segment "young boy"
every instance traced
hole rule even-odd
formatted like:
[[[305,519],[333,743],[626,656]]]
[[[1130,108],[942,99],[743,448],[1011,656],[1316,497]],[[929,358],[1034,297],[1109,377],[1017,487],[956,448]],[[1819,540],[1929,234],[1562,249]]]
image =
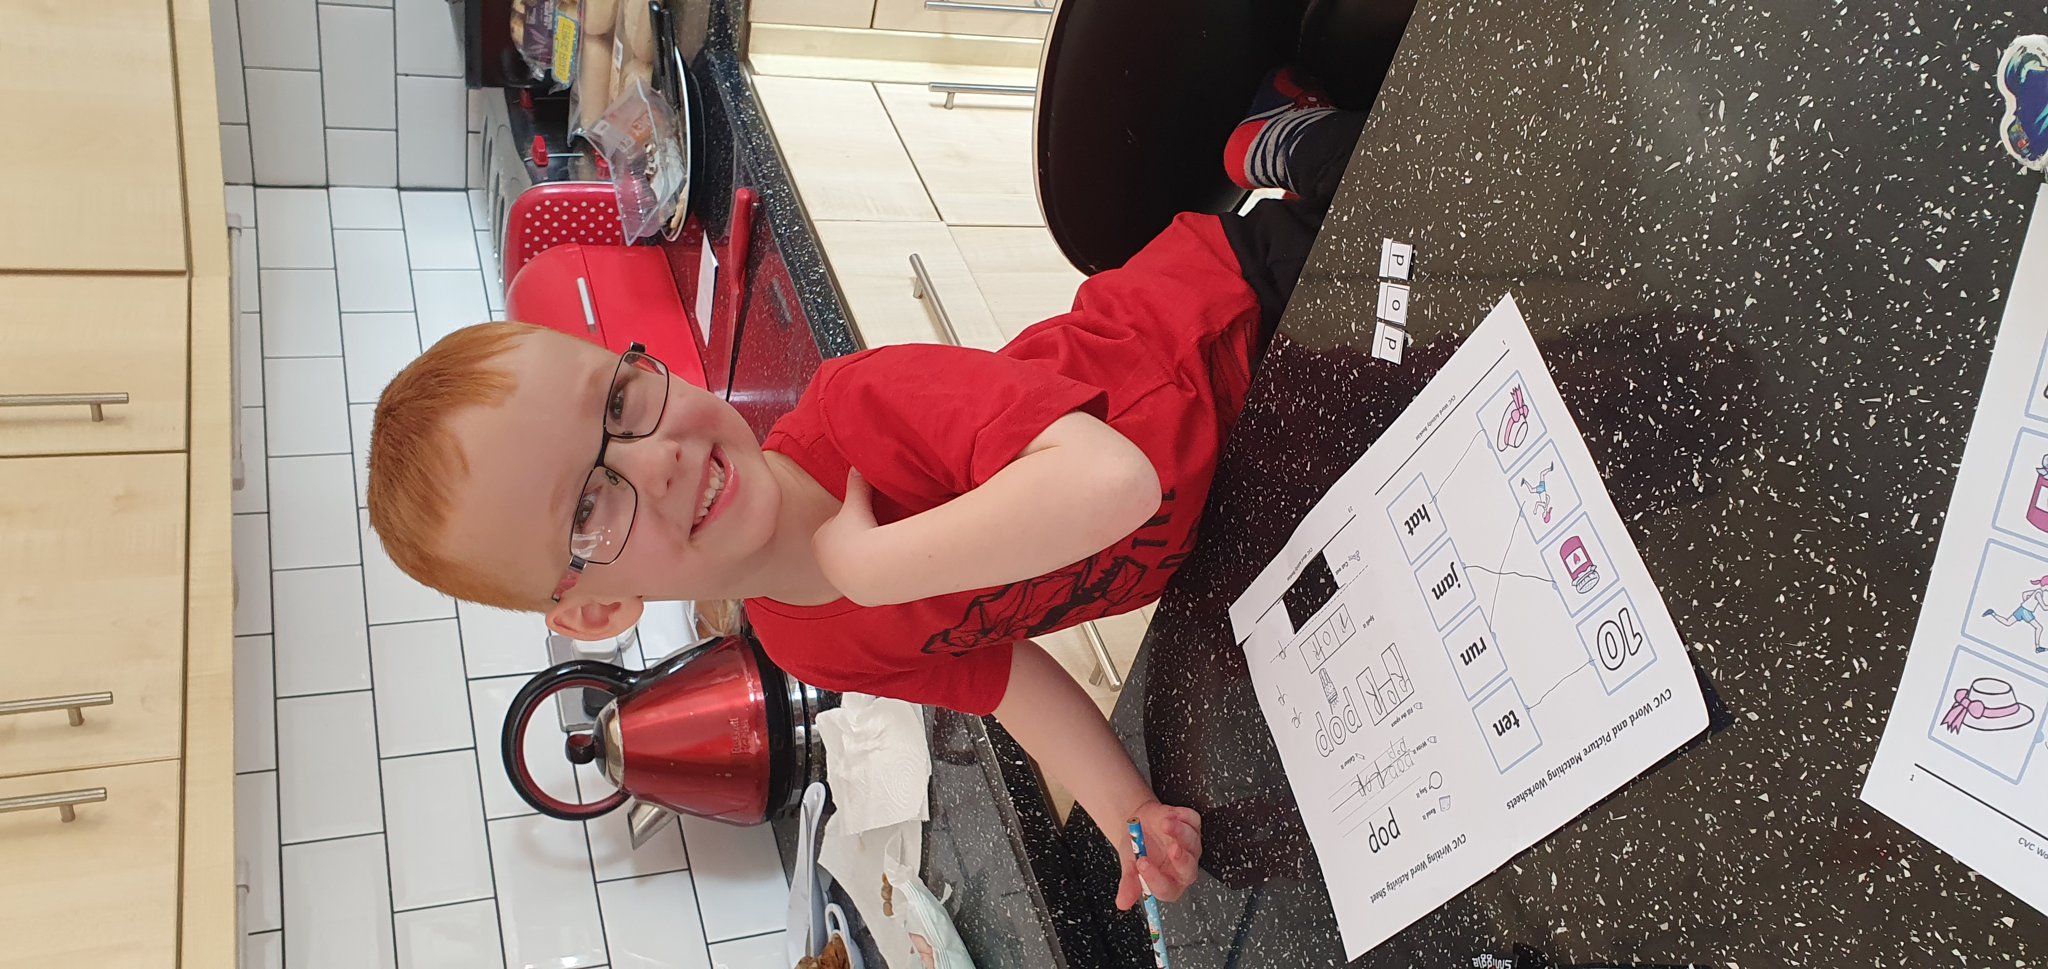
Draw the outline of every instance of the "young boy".
[[[1363,114],[1337,112],[1280,71],[1230,140],[1225,159],[1240,185],[1285,188],[1299,197],[1262,203],[1247,216],[1182,215],[1122,268],[1095,275],[1079,288],[1073,312],[1034,325],[997,353],[927,344],[861,352],[825,362],[798,404],[758,445],[736,410],[640,353],[619,355],[555,332],[505,323],[469,327],[442,340],[395,378],[378,403],[370,451],[369,515],[394,563],[419,581],[460,599],[545,614],[552,629],[583,640],[611,637],[634,625],[649,599],[739,599],[761,644],[787,673],[820,688],[885,695],[995,717],[1103,825],[1124,859],[1120,909],[1139,899],[1138,874],[1164,900],[1175,900],[1194,879],[1201,848],[1199,815],[1156,800],[1085,693],[1029,638],[1154,601],[1192,546],[1219,450],[1249,390],[1251,367],[1276,324],[1363,123]],[[1133,817],[1145,827],[1149,858],[1136,867],[1120,823]]]

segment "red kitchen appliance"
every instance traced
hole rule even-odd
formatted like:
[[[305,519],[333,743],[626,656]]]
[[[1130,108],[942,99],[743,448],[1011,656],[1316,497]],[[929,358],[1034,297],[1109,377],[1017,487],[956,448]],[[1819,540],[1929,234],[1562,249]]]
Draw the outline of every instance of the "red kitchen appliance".
[[[811,741],[813,717],[838,698],[785,676],[755,643],[742,637],[729,637],[685,651],[643,672],[594,661],[569,661],[538,674],[513,697],[500,733],[503,760],[514,791],[539,812],[566,821],[598,817],[634,799],[676,812],[751,826],[796,808],[803,790],[824,774],[822,750]],[[544,700],[572,687],[611,694],[589,732],[568,733],[562,752],[573,764],[597,763],[616,791],[590,803],[572,803],[553,796],[537,785],[527,760],[527,727],[537,711],[554,708]]]
[[[699,388],[707,386],[702,359],[703,345],[679,292],[667,254],[661,247],[623,245],[613,187],[607,182],[553,182],[535,186],[518,196],[508,216],[503,258],[508,317],[584,338],[620,353],[636,341],[669,366],[671,372]]]

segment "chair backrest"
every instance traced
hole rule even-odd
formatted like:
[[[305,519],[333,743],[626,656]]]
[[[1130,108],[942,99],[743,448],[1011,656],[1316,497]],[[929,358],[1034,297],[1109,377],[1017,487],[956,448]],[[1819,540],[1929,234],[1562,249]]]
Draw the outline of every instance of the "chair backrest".
[[[568,243],[615,245],[626,245],[619,219],[616,192],[611,182],[548,182],[532,186],[518,196],[508,214],[502,257],[503,283],[508,286],[530,259],[549,248]]]

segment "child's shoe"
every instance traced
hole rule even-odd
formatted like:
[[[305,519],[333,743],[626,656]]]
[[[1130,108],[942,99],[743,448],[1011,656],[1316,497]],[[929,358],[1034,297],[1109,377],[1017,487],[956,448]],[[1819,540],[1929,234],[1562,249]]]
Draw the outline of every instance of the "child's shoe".
[[[1225,168],[1233,182],[1243,189],[1276,188],[1297,193],[1297,187],[1290,182],[1289,155],[1302,136],[1314,123],[1337,112],[1325,95],[1295,76],[1290,69],[1283,68],[1268,74],[1252,103],[1248,116],[1234,129],[1225,146]]]

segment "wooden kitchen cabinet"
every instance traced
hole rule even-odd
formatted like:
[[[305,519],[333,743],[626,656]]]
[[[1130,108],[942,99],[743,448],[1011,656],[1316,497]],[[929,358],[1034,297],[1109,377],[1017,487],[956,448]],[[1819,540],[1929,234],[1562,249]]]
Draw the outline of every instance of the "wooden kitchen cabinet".
[[[0,408],[0,963],[0,967],[231,969],[239,951],[234,851],[231,500],[233,328],[209,7],[205,0],[67,2],[28,0],[8,5],[8,30],[0,33],[0,96],[36,131],[36,148],[0,160],[0,209],[12,217],[0,257],[0,403],[22,403],[21,395],[128,394],[128,404],[103,404],[99,422],[85,404]],[[67,822],[56,806],[25,798],[94,791]],[[75,724],[64,703],[20,704],[57,696],[84,703]]]
[[[939,10],[926,9],[925,0],[875,0],[873,26],[877,29],[1044,39],[1052,18],[1046,13]],[[1002,3],[1028,9],[1034,6],[1029,0],[972,0],[977,3]],[[1051,0],[1038,9],[1051,9]]]
[[[0,236],[0,270],[102,270],[186,272],[186,211],[170,16],[163,0],[96,0],[87,4],[62,0],[19,0],[6,4],[6,30],[0,30],[0,97],[19,130],[34,132],[33,138],[0,155],[0,210],[8,216],[8,231]],[[11,312],[7,326],[39,325]]]
[[[188,287],[183,277],[126,275],[0,275],[0,306],[8,307],[6,322],[0,322],[0,456],[182,450],[186,444]],[[62,402],[102,394],[125,394],[128,402],[103,404],[98,421],[87,404]]]
[[[184,629],[186,457],[172,454],[0,459],[0,588],[0,668],[0,704],[83,694],[112,693],[112,704],[81,709],[82,724],[74,726],[63,709],[0,716],[0,776],[177,757],[180,749]]]
[[[59,966],[98,969],[156,969],[176,965],[178,945],[179,815],[179,765],[173,760],[92,770],[60,772],[0,780],[0,941],[0,969]],[[57,807],[4,810],[28,797],[102,790],[106,799],[74,805],[72,821],[64,821]]]
[[[874,0],[753,0],[748,6],[748,18],[751,22],[761,23],[856,28],[870,27],[874,11]]]

